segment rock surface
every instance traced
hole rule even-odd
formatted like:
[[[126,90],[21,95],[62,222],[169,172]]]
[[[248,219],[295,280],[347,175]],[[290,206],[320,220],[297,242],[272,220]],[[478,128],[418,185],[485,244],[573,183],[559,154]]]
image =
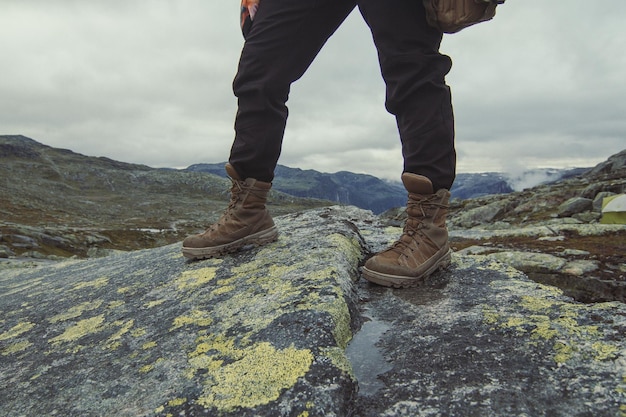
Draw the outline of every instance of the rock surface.
[[[282,234],[277,242],[217,260],[187,262],[181,257],[179,244],[81,261],[67,261],[46,266],[2,270],[0,277],[0,410],[5,415],[128,416],[379,416],[626,416],[626,305],[619,303],[578,304],[555,288],[535,283],[524,274],[483,255],[455,255],[451,269],[428,280],[422,287],[410,290],[393,290],[370,285],[359,279],[358,268],[368,254],[382,248],[396,237],[398,228],[384,226],[372,213],[349,207],[332,207],[287,215],[276,219]]]

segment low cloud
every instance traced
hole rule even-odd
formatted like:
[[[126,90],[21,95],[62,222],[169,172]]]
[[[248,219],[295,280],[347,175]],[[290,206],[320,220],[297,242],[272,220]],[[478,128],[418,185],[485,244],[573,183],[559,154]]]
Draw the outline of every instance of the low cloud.
[[[47,144],[87,154],[156,166],[185,167],[194,163],[226,161],[232,143],[236,100],[232,93],[232,83],[243,41],[238,25],[238,5],[234,2],[156,0],[129,2],[54,0],[4,0],[0,6],[0,55],[11,58],[0,80],[0,122],[5,134],[21,133]],[[453,58],[454,65],[448,79],[454,95],[459,172],[505,171],[514,165],[528,168],[590,166],[623,149],[626,131],[623,72],[626,62],[626,32],[622,28],[626,3],[615,2],[610,13],[581,0],[510,1],[500,7],[495,20],[444,38],[441,50]],[[347,169],[397,180],[403,166],[394,118],[384,110],[385,91],[369,31],[356,10],[330,40],[305,76],[293,85],[289,103],[290,115],[280,164],[329,172]]]

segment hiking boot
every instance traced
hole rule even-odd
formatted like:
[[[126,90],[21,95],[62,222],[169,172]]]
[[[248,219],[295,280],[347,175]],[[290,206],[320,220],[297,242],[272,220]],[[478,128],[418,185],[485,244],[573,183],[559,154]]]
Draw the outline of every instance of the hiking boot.
[[[276,240],[278,232],[270,215],[265,206],[268,193],[271,187],[271,183],[262,182],[252,178],[242,180],[230,164],[226,164],[225,169],[232,181],[231,198],[228,207],[217,222],[209,227],[204,233],[187,237],[183,242],[182,252],[185,257],[193,259],[201,259],[214,257],[239,250],[246,245],[262,245]]]
[[[431,181],[426,177],[411,173],[404,173],[401,178],[409,194],[406,210],[408,217],[401,236],[392,246],[369,259],[362,269],[363,276],[369,281],[381,285],[399,288],[419,285],[427,277],[438,269],[447,267],[451,260],[451,252],[448,241],[448,233],[445,224],[450,194],[447,190],[442,189],[434,193]]]

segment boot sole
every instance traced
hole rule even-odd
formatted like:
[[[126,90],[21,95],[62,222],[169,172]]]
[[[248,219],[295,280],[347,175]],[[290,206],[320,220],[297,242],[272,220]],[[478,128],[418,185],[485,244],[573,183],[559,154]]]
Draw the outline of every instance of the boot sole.
[[[216,257],[238,251],[243,247],[248,245],[259,246],[270,243],[276,240],[278,236],[278,231],[275,225],[272,227],[244,237],[230,243],[218,246],[198,248],[183,247],[182,252],[185,257],[191,259],[206,259]]]
[[[404,276],[381,273],[362,267],[362,274],[365,279],[376,284],[388,287],[399,288],[403,288],[416,287],[423,283],[426,278],[438,270],[446,269],[451,264],[451,258],[452,250],[448,250],[441,258],[433,263],[426,271],[419,275],[415,276]]]

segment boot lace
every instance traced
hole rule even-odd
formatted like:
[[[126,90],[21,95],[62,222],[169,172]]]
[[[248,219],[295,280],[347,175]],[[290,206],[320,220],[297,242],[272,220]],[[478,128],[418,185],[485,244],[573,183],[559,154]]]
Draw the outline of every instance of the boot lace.
[[[393,251],[401,255],[407,250],[414,252],[415,248],[411,245],[414,241],[415,246],[419,246],[420,242],[425,236],[424,232],[421,230],[425,228],[424,219],[428,217],[427,210],[431,211],[442,208],[448,208],[448,205],[437,202],[440,198],[435,194],[426,197],[420,196],[420,198],[415,199],[410,198],[407,203],[406,213],[419,213],[416,215],[409,215],[403,229],[403,233],[400,237],[388,250]]]
[[[226,209],[220,218],[215,223],[211,225],[207,231],[208,232],[214,231],[220,228],[223,224],[227,223],[232,216],[232,214],[235,210],[237,204],[241,199],[243,188],[241,182],[234,179],[231,179],[232,184],[231,189],[231,197],[228,205]]]

